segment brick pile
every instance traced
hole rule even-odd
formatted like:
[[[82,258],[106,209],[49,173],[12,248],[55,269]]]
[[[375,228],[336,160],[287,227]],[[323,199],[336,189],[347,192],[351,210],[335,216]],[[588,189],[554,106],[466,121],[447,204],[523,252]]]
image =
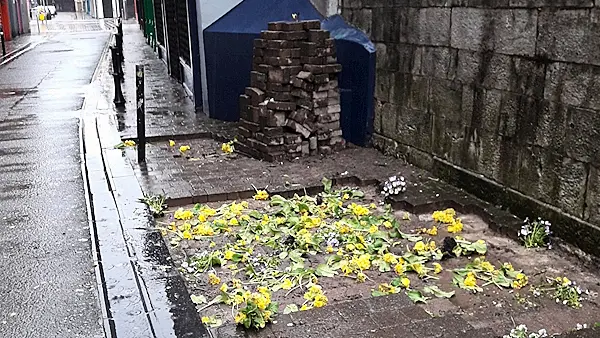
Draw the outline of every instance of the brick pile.
[[[300,21],[298,22],[277,22],[269,23],[267,31],[262,31],[261,38],[254,40],[253,68],[250,85],[240,97],[240,121],[238,143],[242,151],[256,157],[270,161],[274,161],[317,154],[328,154],[343,147],[345,143],[342,137],[340,122],[341,105],[337,79],[342,67],[337,62],[334,40],[330,38],[329,32],[322,30],[319,21]]]

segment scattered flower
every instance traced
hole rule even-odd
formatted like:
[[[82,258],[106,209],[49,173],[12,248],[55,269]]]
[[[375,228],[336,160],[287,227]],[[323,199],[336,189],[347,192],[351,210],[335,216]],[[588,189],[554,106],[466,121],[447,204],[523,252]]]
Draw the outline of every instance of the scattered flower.
[[[184,145],[179,147],[179,151],[182,153],[184,153],[190,150],[192,148],[188,145]]]
[[[170,147],[174,147],[176,144],[177,143],[173,140],[169,140],[169,145]]]

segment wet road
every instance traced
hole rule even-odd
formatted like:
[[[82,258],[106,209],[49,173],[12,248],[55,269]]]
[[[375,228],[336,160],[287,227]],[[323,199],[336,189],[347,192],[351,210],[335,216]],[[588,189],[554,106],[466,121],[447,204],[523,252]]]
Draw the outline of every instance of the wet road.
[[[109,35],[97,28],[73,34],[67,32],[46,34],[46,41],[0,69],[0,337],[13,338],[38,338],[103,337],[91,248],[80,162],[79,116],[84,96]]]

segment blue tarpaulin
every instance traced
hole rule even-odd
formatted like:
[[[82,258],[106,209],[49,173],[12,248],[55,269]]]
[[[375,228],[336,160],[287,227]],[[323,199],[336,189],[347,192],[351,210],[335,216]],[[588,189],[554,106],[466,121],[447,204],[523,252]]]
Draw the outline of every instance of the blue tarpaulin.
[[[204,30],[204,38],[209,106],[209,116],[216,119],[228,121],[237,121],[239,117],[239,96],[250,83],[250,73],[252,69],[253,41],[260,37],[260,32],[266,30],[269,22],[280,21],[290,21],[293,13],[300,13],[300,20],[322,20],[323,16],[316,10],[309,0],[244,0],[225,15]]]
[[[324,19],[308,0],[244,0],[225,15],[204,30],[209,111],[209,116],[216,119],[236,122],[239,118],[239,96],[250,83],[250,74],[252,66],[253,48],[253,40],[259,38],[261,30],[266,30],[269,22],[278,21],[290,21],[292,13],[300,13],[300,20]],[[364,33],[346,23],[341,16],[336,15],[322,21],[322,28],[329,31],[336,44],[338,62],[343,66],[339,79],[342,112],[341,121],[344,139],[360,146],[366,146],[370,142],[373,131],[375,75],[375,47]]]
[[[336,15],[322,21],[322,28],[329,31],[335,41],[338,61],[342,66],[342,71],[339,77],[340,98],[342,107],[341,122],[344,140],[360,146],[366,146],[370,142],[373,131],[374,111],[374,99],[376,64],[376,49],[366,34],[359,30],[347,24],[341,16]]]

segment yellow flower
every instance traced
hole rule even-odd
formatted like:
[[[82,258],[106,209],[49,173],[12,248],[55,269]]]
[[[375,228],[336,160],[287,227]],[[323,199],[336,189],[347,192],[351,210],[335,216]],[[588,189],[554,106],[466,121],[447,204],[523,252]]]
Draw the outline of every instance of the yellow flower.
[[[488,271],[488,272],[492,272],[496,269],[495,268],[490,262],[483,260],[480,265],[482,269]]]
[[[135,141],[131,140],[126,140],[125,142],[124,140],[124,145],[128,147],[134,147],[136,145]]]
[[[407,289],[410,287],[410,283],[411,283],[409,279],[406,277],[402,277],[404,278],[401,278],[400,282],[403,287]]]
[[[176,144],[174,140],[169,140],[169,145],[170,147],[174,147],[175,145]]]
[[[369,233],[372,234],[377,233],[375,232],[379,231],[378,227],[376,225],[372,225],[369,229]]]
[[[399,275],[401,275],[405,273],[406,269],[404,265],[405,264],[399,263],[398,262],[395,266],[395,272]]]
[[[238,312],[235,316],[235,322],[239,324],[246,320],[246,314],[242,313],[243,312]]]
[[[244,298],[240,295],[237,295],[237,293],[234,297],[234,302],[237,306],[238,305],[244,302]]]
[[[314,299],[313,305],[315,306],[313,307],[319,308],[325,306],[328,302],[328,298],[323,294],[317,294]]]
[[[301,306],[300,311],[305,311],[310,309],[313,307],[308,306],[310,305],[305,304]]]
[[[183,208],[179,208],[179,209],[175,211],[174,216],[175,219],[182,220],[189,220],[193,218],[193,212],[190,210],[184,210]]]
[[[383,223],[384,227],[390,229],[393,227],[392,223],[390,221],[386,221],[384,222]]]
[[[366,281],[366,275],[364,273],[360,272],[357,275],[357,281],[358,283],[362,283]]]
[[[210,273],[208,276],[208,280],[209,284],[214,285],[218,285],[221,281],[221,280],[218,276],[213,273]]]
[[[207,316],[203,316],[201,319],[201,320],[203,324],[207,324],[211,322],[212,322],[211,318]]]
[[[242,287],[242,283],[241,280],[237,279],[233,278],[235,279],[232,279],[232,283],[233,287],[237,289],[237,288],[241,288]]]
[[[443,269],[441,265],[442,264],[437,263],[433,263],[434,269],[434,273],[437,274],[441,273]]]
[[[460,219],[455,219],[448,227],[448,232],[451,233],[457,233],[462,231],[463,229],[463,225]]]
[[[434,241],[430,241],[429,244],[429,250],[431,251],[435,251],[437,247],[436,246],[436,242]]]
[[[404,212],[403,219],[404,220],[409,221],[410,219],[410,215],[407,211],[405,214]]]
[[[333,247],[329,245],[329,246],[326,247],[326,252],[330,254],[334,252],[334,248]]]
[[[350,265],[348,261],[346,260],[341,260],[340,263],[340,267],[341,271],[347,275],[351,273],[352,273],[353,270]]]
[[[563,277],[562,280],[562,286],[567,286],[571,285],[572,282],[566,277]],[[518,279],[519,275],[523,275],[524,276],[523,274],[518,274],[517,277]]]
[[[239,223],[237,219],[236,218],[232,218],[231,220],[230,218],[229,225],[234,226],[240,225],[239,224]]]
[[[266,321],[270,320],[272,313],[271,311],[265,310],[263,313],[263,319]]]
[[[370,254],[361,254],[357,260],[353,259],[353,260],[359,268],[359,269],[364,270],[368,270],[371,266],[370,258],[371,258]]]
[[[260,286],[262,287],[258,287],[258,292],[263,295],[266,296],[270,296],[270,292],[269,292],[268,288],[264,287]]]
[[[282,289],[286,290],[290,290],[293,286],[294,285],[292,281],[291,280],[286,278],[282,283],[280,286]]]
[[[358,217],[364,216],[369,214],[370,213],[369,209],[363,206],[352,203],[349,207],[353,214]]]
[[[216,247],[216,243],[213,241],[211,241],[209,245],[209,248],[212,248]]]
[[[424,266],[420,263],[413,263],[415,264],[411,264],[411,269],[415,272],[420,276],[421,276],[425,273]]]
[[[250,221],[250,216],[248,215],[243,215],[239,218],[242,218],[240,219],[247,222]]]
[[[257,190],[255,196],[254,194],[254,199],[257,200],[266,200],[269,198],[269,194],[264,190]]]
[[[431,236],[436,236],[438,234],[438,230],[436,226],[431,227],[433,228],[427,230],[426,233],[430,235]]]
[[[374,209],[378,208],[377,207],[375,203],[371,203],[369,206],[369,208]]]
[[[222,292],[226,292],[228,291],[228,287],[227,284],[223,283],[220,288],[220,289]]]
[[[252,298],[257,307],[261,310],[265,310],[268,306],[270,302],[270,300],[264,295],[260,293],[254,293],[252,296]]]
[[[514,271],[514,269],[511,263],[504,263],[503,266],[504,269],[508,271]]]
[[[193,238],[193,237],[190,231],[189,230],[185,230],[182,234],[183,239],[190,240]]]
[[[184,153],[191,149],[192,148],[188,145],[183,145],[185,146],[180,146],[179,149],[181,153]]]
[[[468,287],[473,287],[477,286],[477,281],[474,273],[472,272],[468,272],[467,275],[464,280],[464,285]]]
[[[222,151],[227,154],[233,153],[234,149],[233,143],[231,142],[227,143],[223,143],[221,147]]]
[[[420,241],[417,241],[414,246],[413,251],[417,251],[415,252],[420,253],[426,250],[427,247],[426,246],[424,242]]]
[[[397,263],[397,259],[395,255],[391,253],[387,252],[389,253],[384,254],[382,258],[383,258],[384,262],[391,264],[393,264]]]
[[[228,251],[225,251],[224,255],[224,259],[227,260],[232,260],[234,255],[234,252],[230,250],[226,250]]]
[[[344,200],[346,200],[350,199],[350,195],[346,193],[342,196],[343,201]]]
[[[175,222],[171,222],[170,225],[171,232],[172,231],[176,231],[176,224]]]
[[[434,220],[440,223],[448,224],[452,224],[454,222],[454,218],[456,214],[455,210],[450,208],[443,211],[435,211],[432,216]]]

